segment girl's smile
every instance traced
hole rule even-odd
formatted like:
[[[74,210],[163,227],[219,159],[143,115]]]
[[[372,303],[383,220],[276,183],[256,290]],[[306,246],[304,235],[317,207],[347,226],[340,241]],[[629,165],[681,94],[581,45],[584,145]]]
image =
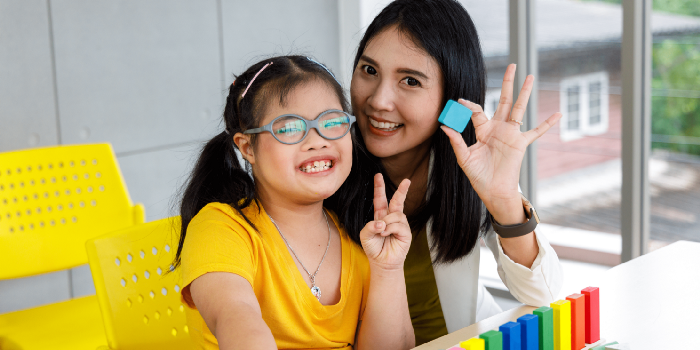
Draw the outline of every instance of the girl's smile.
[[[299,166],[299,170],[307,174],[312,175],[325,175],[332,171],[333,167],[333,163],[336,162],[337,158],[332,156],[317,156],[306,160]]]

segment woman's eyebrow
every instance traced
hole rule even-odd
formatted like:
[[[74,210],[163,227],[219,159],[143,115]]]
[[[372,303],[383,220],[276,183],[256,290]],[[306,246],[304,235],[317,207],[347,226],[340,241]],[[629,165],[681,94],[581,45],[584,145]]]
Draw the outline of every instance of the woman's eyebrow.
[[[360,61],[364,61],[370,64],[375,66],[379,66],[379,65],[376,61],[369,57],[365,55],[363,55],[360,57]]]
[[[429,80],[429,77],[425,74],[419,71],[411,69],[405,68],[401,68],[396,70],[398,71],[396,72],[401,73],[416,76],[425,80]]]
[[[425,74],[419,71],[413,69],[405,68],[399,68],[398,70],[397,68],[397,73],[407,74],[412,75],[425,80],[430,80],[430,78]],[[379,67],[379,65],[376,61],[369,57],[365,55],[360,56],[360,61],[364,61],[367,63],[376,67]]]

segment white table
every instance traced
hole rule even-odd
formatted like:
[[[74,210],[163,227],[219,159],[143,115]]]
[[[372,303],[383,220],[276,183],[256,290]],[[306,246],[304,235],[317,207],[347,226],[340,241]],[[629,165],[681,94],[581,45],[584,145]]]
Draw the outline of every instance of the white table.
[[[633,350],[700,350],[700,243],[680,241],[610,269],[596,278],[589,281],[583,281],[577,290],[564,291],[568,294],[578,293],[583,288],[590,286],[600,287],[600,307],[601,337],[609,341],[616,341],[629,344]],[[416,350],[446,349],[462,341],[476,336],[510,321],[514,321],[522,315],[532,312],[535,308],[530,306],[521,306],[492,317],[417,347]]]

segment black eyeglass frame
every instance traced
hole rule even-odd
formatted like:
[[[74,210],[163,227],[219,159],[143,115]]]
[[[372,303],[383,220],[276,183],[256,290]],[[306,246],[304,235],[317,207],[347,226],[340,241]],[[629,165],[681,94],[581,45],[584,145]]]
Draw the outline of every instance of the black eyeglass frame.
[[[320,114],[313,120],[308,120],[296,114],[285,114],[277,117],[267,124],[261,127],[247,130],[242,133],[247,134],[256,134],[264,132],[268,132],[280,143],[289,145],[296,144],[303,141],[307,136],[311,129],[315,129],[320,136],[328,140],[336,140],[345,136],[350,130],[354,122],[356,122],[356,117],[344,111],[335,109],[331,109],[325,111]],[[273,131],[272,127],[277,120],[286,117],[296,117],[304,121],[306,125],[305,133],[299,141],[293,142],[284,142],[277,137]],[[339,112],[345,115],[349,118],[349,125],[347,130],[341,136],[334,138],[326,137],[320,129],[319,119],[327,114],[335,112]]]

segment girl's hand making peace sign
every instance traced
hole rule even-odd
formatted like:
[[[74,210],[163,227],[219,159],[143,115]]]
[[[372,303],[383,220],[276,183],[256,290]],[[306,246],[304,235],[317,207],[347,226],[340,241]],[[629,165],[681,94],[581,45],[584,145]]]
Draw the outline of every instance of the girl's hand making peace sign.
[[[410,185],[410,180],[404,179],[392,197],[391,202],[387,203],[384,180],[381,174],[376,174],[374,178],[374,221],[367,223],[360,233],[360,240],[370,263],[387,270],[402,269],[405,259],[410,247],[412,236],[406,216],[403,212],[405,199]]]

